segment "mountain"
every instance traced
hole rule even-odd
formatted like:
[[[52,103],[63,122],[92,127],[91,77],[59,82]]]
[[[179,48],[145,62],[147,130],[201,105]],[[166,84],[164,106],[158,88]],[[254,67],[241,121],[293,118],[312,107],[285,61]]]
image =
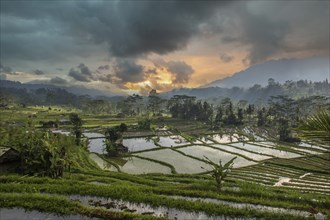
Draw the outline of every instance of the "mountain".
[[[322,81],[330,78],[329,73],[329,57],[310,57],[312,58],[298,59],[288,59],[274,60],[268,61],[264,63],[252,66],[245,70],[238,72],[231,76],[223,79],[214,81],[206,85],[202,86],[203,88],[208,87],[215,87],[230,88],[235,86],[240,87],[247,88],[257,84],[264,86],[268,84],[268,79],[271,78],[278,82],[283,83],[288,80],[297,81],[301,80],[316,81]]]
[[[104,96],[107,97],[117,96],[119,94],[111,93],[94,89],[87,88],[82,86],[76,86],[72,85],[68,86],[58,86],[50,84],[46,81],[32,81],[27,83],[23,83],[7,80],[0,80],[0,87],[21,89],[34,90],[41,88],[50,89],[59,89],[57,88],[63,89],[76,95],[88,95],[92,97]]]

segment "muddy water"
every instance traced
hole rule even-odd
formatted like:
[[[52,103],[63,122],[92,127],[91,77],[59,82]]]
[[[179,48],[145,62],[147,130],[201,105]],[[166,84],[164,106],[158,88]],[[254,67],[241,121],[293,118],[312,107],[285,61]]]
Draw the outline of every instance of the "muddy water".
[[[251,204],[249,203],[240,203],[227,201],[210,198],[201,198],[189,197],[177,196],[173,196],[173,198],[178,199],[183,199],[193,201],[198,201],[211,203],[225,205],[236,208],[249,209],[254,209],[260,211],[265,211],[277,213],[283,213],[297,215],[305,217],[309,216],[310,213],[306,211],[303,211],[291,209],[280,208],[268,206]]]
[[[229,143],[238,141],[238,137],[235,135],[231,135],[223,134],[225,135],[216,134],[214,135],[209,135],[208,137],[219,143]]]
[[[223,164],[224,164],[230,160],[234,157],[236,157],[236,155],[230,154],[226,152],[225,152],[211,148],[198,145],[200,146],[192,146],[181,148],[179,150],[184,153],[190,155],[203,159],[205,159],[204,156],[208,157],[213,162],[218,164],[220,159],[221,160]],[[237,157],[234,162],[234,167],[237,168],[255,164],[257,163],[248,160],[244,158],[237,156]],[[209,168],[209,166],[206,167]]]
[[[226,150],[231,152],[240,154],[257,161],[263,160],[271,158],[271,157],[266,156],[262,155],[257,154],[259,153],[254,153],[248,152],[244,150],[241,150],[230,146],[224,145],[216,144],[214,145],[210,145],[212,146],[220,149]]]
[[[169,167],[161,165],[161,164],[146,160],[134,157],[131,157],[127,158],[123,158],[128,161],[123,165],[120,168],[121,171],[126,173],[135,174],[155,173],[160,173],[169,174],[171,173],[171,169]]]
[[[153,207],[149,205],[143,203],[139,204],[132,203],[120,200],[116,200],[99,197],[73,195],[69,197],[73,200],[78,200],[86,205],[94,206],[106,208],[113,211],[124,211],[142,214],[145,215],[145,214],[162,217],[165,217],[172,220],[184,220],[188,219],[195,220],[233,220],[248,219],[246,218],[234,218],[223,216],[209,216],[202,212],[189,212],[181,210],[175,208],[159,207]]]
[[[53,130],[52,133],[57,134],[71,135],[69,134],[72,132],[60,130]]]
[[[117,168],[106,161],[104,160],[96,154],[92,153],[89,156],[91,160],[92,160],[102,169],[116,172],[118,171]]]
[[[160,135],[158,144],[164,147],[172,147],[185,145],[190,143],[181,136],[179,135],[173,135],[171,136],[161,136]]]
[[[74,215],[60,216],[56,214],[51,213],[47,213],[36,211],[25,211],[24,209],[20,208],[15,208],[9,209],[5,208],[1,208],[0,211],[0,219],[3,220],[98,220],[98,218],[91,218],[79,215]]]
[[[103,134],[99,133],[94,133],[86,132],[82,134],[88,138],[100,137],[101,138],[93,139],[89,139],[89,148],[90,152],[99,153],[99,154],[103,154],[105,150],[105,142],[104,144],[105,139]]]
[[[301,155],[294,153],[293,153],[286,151],[280,150],[264,147],[262,147],[255,145],[244,143],[233,143],[231,145],[244,149],[258,153],[264,153],[262,154],[272,155],[276,157],[283,158],[293,158],[298,157]]]
[[[163,149],[161,150],[153,151],[138,153],[136,153],[136,155],[164,162],[173,165],[178,173],[200,173],[206,171],[200,167],[205,167],[208,165],[205,163],[191,158],[183,155],[170,149]]]
[[[125,138],[127,139],[123,139],[123,145],[127,147],[129,150],[131,152],[145,150],[150,149],[157,148],[159,147],[155,145],[153,140],[150,138]]]

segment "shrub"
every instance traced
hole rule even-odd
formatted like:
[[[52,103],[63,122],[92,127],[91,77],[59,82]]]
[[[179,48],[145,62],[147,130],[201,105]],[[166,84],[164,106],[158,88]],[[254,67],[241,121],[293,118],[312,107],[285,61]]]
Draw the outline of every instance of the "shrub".
[[[16,129],[11,131],[10,130],[11,134],[7,135],[4,144],[13,146],[19,153],[20,161],[20,166],[19,171],[24,174],[35,175],[47,176],[54,177],[62,177],[64,172],[65,168],[70,168],[71,161],[70,148],[75,147],[75,139],[72,137],[59,134],[54,134],[51,132],[45,132],[33,130],[26,131],[22,129]]]

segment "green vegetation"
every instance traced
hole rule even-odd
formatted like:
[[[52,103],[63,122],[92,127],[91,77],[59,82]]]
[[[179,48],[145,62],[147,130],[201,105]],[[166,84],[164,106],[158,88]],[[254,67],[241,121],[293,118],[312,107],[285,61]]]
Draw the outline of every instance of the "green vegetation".
[[[308,139],[314,141],[321,141],[327,144],[330,142],[330,116],[329,112],[323,111],[322,111],[317,114],[313,115],[306,120],[301,125],[298,129],[301,133],[300,136],[303,138]]]
[[[121,145],[122,139],[122,133],[126,131],[127,131],[127,125],[123,123],[122,123],[118,126],[117,126],[106,128],[105,133],[106,138],[105,143],[106,147],[106,151],[108,155],[108,156],[113,157],[118,156],[118,154],[122,151],[126,149]]]
[[[82,123],[83,125],[82,119],[78,116],[79,115],[75,113],[71,113],[69,116],[70,121],[73,125],[73,133],[75,134],[76,140],[76,144],[78,145],[80,144],[80,140],[82,133]]]
[[[232,158],[232,159],[223,165],[220,159],[219,164],[217,164],[215,163],[205,156],[204,156],[210,165],[212,166],[211,175],[215,180],[216,183],[219,190],[221,190],[222,186],[222,184],[225,178],[231,170],[233,167],[234,160],[238,157],[236,157]]]
[[[1,109],[0,128],[1,137],[0,142],[1,147],[12,147],[20,153],[16,171],[1,169],[0,178],[0,208],[18,207],[63,215],[76,214],[104,219],[165,219],[171,217],[166,212],[199,217],[199,212],[207,216],[274,219],[296,219],[313,218],[312,213],[320,213],[330,216],[329,184],[330,174],[329,146],[327,136],[328,115],[324,112],[310,118],[311,113],[316,113],[320,110],[326,110],[328,100],[315,98],[315,103],[308,112],[304,112],[307,98],[295,100],[288,97],[275,97],[270,100],[269,105],[259,105],[226,99],[213,103],[187,96],[177,96],[167,101],[162,100],[157,93],[149,95],[148,101],[143,102],[143,97],[134,95],[118,102],[96,101],[89,102],[89,110],[72,108],[67,106],[21,106],[14,104]],[[146,146],[139,151],[133,148],[128,149],[123,145],[123,138],[148,137],[152,143],[143,142]],[[129,164],[131,171],[136,164],[129,159],[135,157],[139,163],[140,175],[128,174],[125,165]],[[112,166],[106,171],[97,160],[93,161],[93,154],[103,162]],[[169,174],[157,173],[144,173],[144,170],[163,170],[164,166]],[[100,139],[101,145],[88,148],[92,139]],[[106,154],[91,151],[101,147],[104,139]],[[104,137],[87,138],[83,135],[90,132]],[[45,127],[44,122],[54,121],[58,126]],[[310,139],[303,143],[296,143],[297,137]],[[146,166],[157,166],[163,169],[150,169]],[[147,211],[139,209],[138,204],[145,207]],[[271,208],[282,208],[281,213]],[[208,157],[203,157],[202,152],[207,152]],[[207,172],[200,169],[200,164],[205,168]],[[94,104],[99,111],[92,110]],[[166,152],[171,158],[166,158]],[[284,154],[276,155],[272,152]]]
[[[72,162],[72,155],[78,147],[75,143],[74,139],[70,136],[58,135],[51,132],[46,132],[33,129],[29,129],[12,128],[8,132],[3,134],[2,143],[5,146],[10,146],[18,151],[20,164],[18,168],[19,171],[24,174],[48,176],[55,177],[62,177],[65,168],[70,169]]]

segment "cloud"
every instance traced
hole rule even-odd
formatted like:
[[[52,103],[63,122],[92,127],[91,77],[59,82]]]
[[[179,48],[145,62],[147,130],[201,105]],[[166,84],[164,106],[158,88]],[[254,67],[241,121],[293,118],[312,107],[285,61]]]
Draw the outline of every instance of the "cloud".
[[[183,61],[170,61],[167,63],[168,69],[168,71],[172,73],[174,77],[173,83],[178,84],[186,83],[189,81],[191,74],[195,73],[194,72],[193,68],[189,65],[187,64]]]
[[[75,80],[83,82],[89,82],[93,79],[93,75],[92,71],[84,64],[82,63],[78,65],[77,68],[71,68],[68,75],[75,79]]]
[[[6,74],[2,74],[1,72],[0,76],[0,80],[6,80],[7,79],[7,75]]]
[[[36,75],[41,75],[46,74],[41,70],[37,69],[32,72]]]
[[[149,1],[53,1],[49,2],[29,1],[1,1],[1,53],[6,59],[39,60],[50,59],[48,60],[65,59],[71,56],[89,57],[93,51],[107,46],[112,56],[125,58],[132,57],[140,57],[151,53],[165,54],[180,50],[185,49],[192,38],[201,34],[219,34],[219,38],[228,43],[238,42],[244,45],[249,45],[247,60],[252,63],[260,62],[281,51],[291,52],[308,50],[324,54],[329,46],[329,3],[325,1],[293,1],[284,3],[273,1],[188,1],[190,2],[178,0],[157,2]]]
[[[69,76],[77,81],[88,82],[99,80],[117,84],[124,84],[128,82],[137,83],[149,78],[153,74],[155,80],[162,68],[172,73],[174,84],[183,84],[189,82],[194,70],[190,65],[182,61],[164,62],[154,69],[137,64],[137,60],[147,60],[155,54],[160,55],[166,55],[168,60],[174,59],[171,53],[178,59],[188,60],[183,56],[219,56],[218,51],[221,51],[220,58],[223,62],[230,62],[233,57],[229,54],[236,54],[237,50],[244,55],[246,64],[251,65],[275,58],[324,55],[329,56],[329,1],[288,1],[284,3],[280,1],[187,1],[180,0],[165,1],[101,1],[86,0],[84,1],[0,1],[0,24],[1,28],[0,51],[2,61],[14,68],[27,72],[21,67],[25,65],[29,71],[33,65],[40,67],[46,72],[55,71],[44,67],[51,63],[69,70]],[[86,60],[96,63],[114,60],[113,65],[101,65],[93,73],[86,65],[69,69],[78,59],[89,65]],[[177,50],[182,52],[174,54]],[[5,71],[10,73],[14,71]]]
[[[110,47],[110,51],[113,56],[122,57],[134,57],[150,53],[165,54],[185,48],[191,38],[200,31],[199,25],[211,18],[216,11],[217,6],[225,3],[217,1],[203,2],[194,1],[187,4],[183,1],[165,1],[159,2],[145,1],[133,2],[118,1],[114,10],[107,11],[103,10],[99,15],[95,15],[103,24],[103,31],[92,36],[99,40],[105,40]],[[110,20],[105,20],[104,17],[110,14],[114,15],[108,19]]]
[[[81,74],[81,72],[72,68],[71,68],[68,75],[72,77],[74,79],[78,81],[85,82],[90,82],[90,80],[88,76]]]
[[[219,1],[198,2],[194,1],[187,3],[183,1],[164,1],[160,2],[144,1],[135,2],[117,1],[56,1],[44,3],[31,1],[25,2],[7,2],[1,2],[2,30],[2,53],[9,57],[27,60],[58,59],[65,59],[64,54],[73,54],[77,56],[89,55],[90,45],[100,45],[105,43],[108,47],[111,54],[118,57],[132,57],[152,53],[165,54],[177,50],[185,48],[190,39],[199,31],[199,25],[209,20],[216,11],[217,7],[226,3]]]
[[[152,69],[147,69],[145,72],[146,74],[151,75],[157,75],[157,68],[150,68]]]
[[[247,55],[244,60],[249,65],[260,63],[273,58],[279,55],[283,57],[298,56],[296,55],[304,53],[310,56],[329,56],[329,3],[325,1],[317,1],[292,1],[284,3],[273,1],[253,1],[237,2],[228,6],[226,9],[222,10],[219,19],[227,22],[218,22],[225,31],[220,34],[222,42],[227,44],[231,44],[235,47],[239,46],[246,49]]]
[[[5,66],[0,63],[0,72],[2,73],[6,73],[10,74],[12,72],[12,68],[8,66]]]
[[[109,70],[110,68],[111,67],[107,64],[108,65],[102,65],[98,67],[98,70]]]
[[[170,61],[166,62],[165,60],[161,59],[157,59],[153,61],[153,62],[155,66],[156,67],[161,69],[164,68],[170,73],[172,74],[172,82],[175,84],[180,84],[187,83],[194,72],[194,69],[189,65],[183,61]]]
[[[122,84],[129,82],[135,83],[144,81],[145,77],[144,68],[142,65],[136,64],[134,60],[130,59],[116,59],[113,68],[114,73],[116,78],[118,78]]]
[[[50,81],[51,84],[56,84],[60,85],[67,84],[67,81],[64,79],[60,77],[53,77],[55,78],[51,78]]]
[[[220,54],[220,58],[223,62],[227,63],[231,62],[234,58],[235,57],[225,53],[222,53]]]
[[[264,16],[250,15],[248,19],[242,19],[243,23],[244,31],[244,35],[242,39],[243,43],[246,43],[250,45],[249,53],[247,59],[253,64],[261,62],[275,54],[281,50],[284,46],[285,42],[285,38],[289,32],[289,26],[287,22],[281,21],[272,21],[268,18]]]

